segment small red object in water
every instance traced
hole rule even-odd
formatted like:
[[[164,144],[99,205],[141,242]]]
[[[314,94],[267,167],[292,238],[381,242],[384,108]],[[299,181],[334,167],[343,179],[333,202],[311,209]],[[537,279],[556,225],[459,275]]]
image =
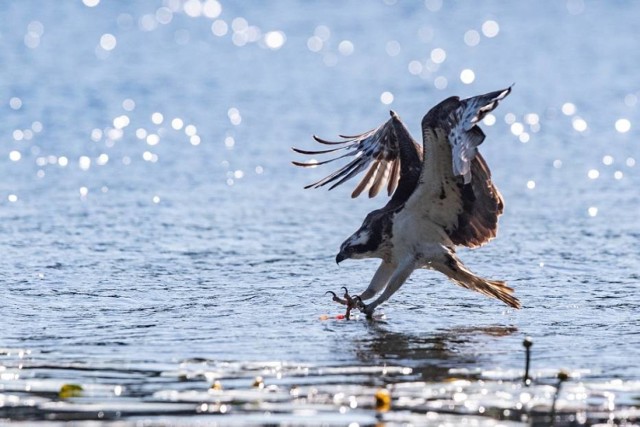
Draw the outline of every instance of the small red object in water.
[[[336,314],[336,319],[345,319],[346,316],[343,314],[338,314],[337,316]]]

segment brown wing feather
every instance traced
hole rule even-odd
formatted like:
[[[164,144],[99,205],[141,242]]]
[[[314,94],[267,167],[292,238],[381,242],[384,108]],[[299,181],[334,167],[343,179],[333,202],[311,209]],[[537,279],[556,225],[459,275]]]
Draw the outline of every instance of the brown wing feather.
[[[362,192],[369,184],[372,178],[377,171],[379,167],[380,161],[375,161],[370,167],[362,179],[358,184],[354,190],[351,195],[352,198],[357,198]]]
[[[382,187],[387,183],[388,179],[388,175],[389,163],[384,160],[380,160],[380,166],[377,170],[376,175],[370,187],[369,192],[369,197],[372,198],[376,196],[379,192]]]
[[[460,184],[460,193],[463,204],[462,211],[458,217],[458,226],[450,232],[449,236],[454,244],[473,248],[485,244],[497,235],[498,223],[498,217],[503,213],[504,201],[496,186],[492,183],[490,170],[479,152],[472,162],[471,167],[472,179],[470,183],[465,185]]]
[[[348,163],[332,173],[318,181],[308,185],[304,188],[317,188],[330,184],[330,190],[338,186],[366,170],[364,176],[356,186],[351,195],[355,199],[367,188],[369,197],[375,197],[385,185],[390,197],[400,188],[404,191],[402,196],[406,199],[415,186],[411,180],[412,185],[406,185],[409,180],[402,180],[401,171],[405,171],[405,176],[413,176],[422,166],[421,150],[422,146],[415,142],[397,115],[392,110],[391,117],[385,124],[363,134],[350,136],[340,135],[343,141],[330,141],[314,136],[315,140],[319,143],[336,147],[324,150],[305,150],[293,147],[294,152],[305,155],[320,155],[332,153],[342,153],[339,156],[322,161],[314,161],[306,162],[292,161],[294,165],[302,167],[314,167],[342,159],[351,159]],[[404,157],[404,164],[401,164],[401,157]]]
[[[391,196],[394,192],[397,187],[399,178],[400,176],[400,162],[392,162],[392,167],[389,180],[388,183],[387,191],[389,196]]]

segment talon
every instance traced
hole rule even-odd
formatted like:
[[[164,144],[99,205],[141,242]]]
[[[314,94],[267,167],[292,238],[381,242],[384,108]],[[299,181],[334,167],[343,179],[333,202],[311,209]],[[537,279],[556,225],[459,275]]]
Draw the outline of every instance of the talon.
[[[324,295],[331,294],[332,296],[332,300],[343,305],[349,305],[349,301],[347,299],[343,299],[339,297],[338,297],[336,293],[332,291],[328,291],[324,293],[326,294]]]
[[[345,290],[345,294],[344,296],[347,302],[347,309],[345,314],[345,318],[348,320],[350,319],[350,315],[352,310],[357,308],[358,309],[362,311],[361,306],[364,306],[360,297],[358,296],[351,297],[348,293],[348,291],[346,287],[341,287]]]
[[[345,319],[349,320],[350,318],[351,312],[353,309],[357,309],[362,312],[366,312],[367,307],[363,302],[360,296],[350,296],[347,288],[343,286],[341,289],[344,290],[344,294],[343,298],[338,297],[336,293],[332,291],[327,291],[324,295],[331,294],[332,296],[332,300],[341,304],[346,305]],[[367,312],[368,319],[370,316]]]

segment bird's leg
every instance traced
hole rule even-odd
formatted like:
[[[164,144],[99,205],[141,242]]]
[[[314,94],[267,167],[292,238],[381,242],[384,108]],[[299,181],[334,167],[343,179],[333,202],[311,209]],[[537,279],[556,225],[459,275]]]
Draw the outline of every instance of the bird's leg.
[[[370,320],[373,318],[373,313],[376,307],[370,304],[368,305],[363,303],[360,297],[357,297],[358,301],[358,303],[357,307],[360,311],[360,312],[364,313],[367,319]]]
[[[413,259],[409,259],[399,265],[391,276],[385,289],[381,295],[377,299],[366,305],[362,304],[364,306],[360,310],[365,313],[367,319],[372,319],[374,310],[381,304],[390,298],[409,277],[415,268],[415,262]]]

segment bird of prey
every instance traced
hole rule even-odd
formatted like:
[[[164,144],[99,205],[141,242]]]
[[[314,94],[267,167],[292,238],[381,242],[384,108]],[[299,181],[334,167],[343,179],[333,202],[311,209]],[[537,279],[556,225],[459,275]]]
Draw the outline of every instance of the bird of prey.
[[[331,184],[332,189],[366,170],[365,175],[352,192],[354,198],[366,190],[372,198],[386,185],[390,199],[385,206],[368,214],[360,228],[343,242],[336,257],[337,264],[346,259],[378,258],[382,260],[368,287],[358,296],[350,296],[345,287],[344,299],[331,292],[334,300],[347,306],[347,319],[351,310],[357,308],[371,318],[375,309],[393,295],[417,268],[440,271],[457,285],[497,299],[514,308],[520,308],[520,301],[513,296],[513,290],[502,281],[485,279],[471,272],[456,255],[455,246],[474,248],[484,244],[496,236],[499,215],[503,212],[504,203],[501,194],[492,182],[489,167],[477,149],[486,137],[478,124],[511,92],[509,88],[465,99],[449,97],[431,109],[422,119],[423,145],[416,143],[396,113],[391,111],[391,118],[380,127],[356,136],[341,136],[342,141],[330,141],[314,136],[315,141],[332,147],[326,150],[312,151],[293,148],[297,153],[308,155],[344,153],[326,161],[292,162],[298,166],[307,167],[320,165],[344,158],[351,158],[350,162],[321,180],[305,187],[319,188]],[[377,299],[365,303],[381,292]]]

